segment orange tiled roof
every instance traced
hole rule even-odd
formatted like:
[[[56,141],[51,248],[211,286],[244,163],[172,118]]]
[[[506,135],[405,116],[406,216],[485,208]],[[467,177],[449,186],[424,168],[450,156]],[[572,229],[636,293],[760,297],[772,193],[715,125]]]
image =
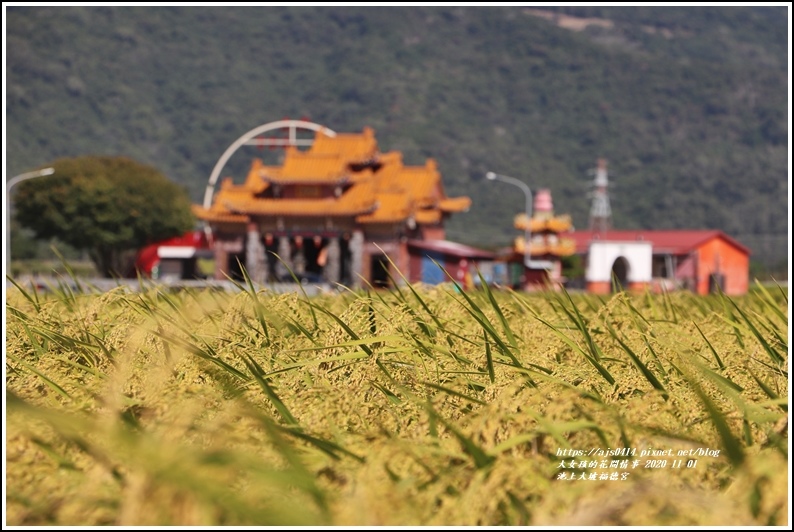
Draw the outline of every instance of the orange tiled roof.
[[[317,154],[301,151],[290,145],[286,150],[284,164],[280,167],[270,167],[263,174],[264,179],[272,183],[285,184],[335,184],[346,180],[349,173],[347,167],[349,161],[338,154],[329,153],[325,154]]]
[[[413,216],[417,223],[435,224],[441,221],[443,213],[462,212],[472,204],[468,197],[449,198],[445,196],[436,163],[430,158],[424,166],[403,166],[401,152],[379,153],[372,128],[365,128],[361,134],[341,134],[331,137],[322,131],[318,132],[311,148],[303,152],[294,147],[287,148],[284,164],[276,167],[263,165],[260,160],[255,160],[243,185],[234,185],[228,178],[223,181],[210,209],[194,208],[194,213],[198,218],[209,221],[219,221],[223,218],[247,221],[247,215],[312,216],[355,216],[358,223],[397,223]],[[256,197],[272,184],[330,184],[347,183],[348,189],[339,197],[315,199],[273,198]],[[358,169],[350,165],[371,162],[377,162],[376,170],[370,167]]]
[[[441,211],[437,209],[421,209],[417,210],[414,216],[416,222],[422,224],[436,224],[440,222],[442,217]]]
[[[555,232],[564,232],[569,230],[573,227],[570,215],[560,215],[545,218],[533,216],[529,221],[529,227],[532,232],[550,231]],[[516,229],[525,230],[527,226],[527,215],[523,213],[518,215],[514,219],[514,226]]]
[[[441,183],[441,177],[434,160],[430,158],[424,166],[407,167],[402,165],[402,155],[397,152],[392,152],[380,158],[383,167],[378,174],[378,193],[388,192],[393,193],[400,192],[411,198],[412,202],[416,208],[432,208],[439,209],[444,212],[460,212],[469,208],[471,201],[468,197],[450,198],[445,197]]]
[[[435,168],[435,163],[430,159],[426,166],[412,167],[407,167],[402,164],[401,157],[385,163],[379,174],[379,190],[391,191],[399,190],[411,197],[417,207],[429,207],[435,205],[440,176]]]
[[[376,209],[371,213],[357,217],[356,221],[360,223],[380,223],[399,222],[408,218],[411,214],[411,206],[410,199],[405,193],[387,193],[381,192],[376,195]]]
[[[230,178],[227,177],[221,182],[221,186],[216,198],[215,204],[218,204],[222,200],[226,200],[235,198],[239,199],[251,197],[255,194],[257,189],[248,187],[247,184],[239,185],[235,185]],[[216,208],[216,205],[213,205],[212,208]]]
[[[250,221],[250,217],[247,215],[218,211],[211,209],[206,209],[199,205],[192,205],[191,209],[194,215],[199,219],[210,222],[241,223],[246,223]]]
[[[326,155],[336,155],[349,162],[359,163],[367,161],[371,159],[377,155],[378,148],[373,129],[366,126],[361,134],[353,133],[339,133],[332,137],[327,135],[322,131],[317,132],[315,139],[309,151],[311,154],[319,156]]]
[[[376,208],[376,197],[373,191],[371,183],[364,183],[357,186],[352,187],[338,198],[303,199],[281,198],[232,197],[219,199],[218,201],[227,211],[257,215],[300,216],[352,216],[370,212]]]
[[[263,178],[266,168],[260,159],[255,159],[252,164],[245,182],[242,187],[248,191],[258,194],[264,191],[269,185]]]
[[[470,198],[463,196],[465,197],[445,198],[439,201],[438,205],[440,210],[444,212],[463,212],[469,209],[472,202]]]
[[[373,210],[377,206],[374,202],[369,204],[340,202],[330,198],[318,199],[256,199],[239,202],[231,202],[227,203],[228,208],[234,212],[243,212],[253,215],[288,216],[306,216],[310,217],[321,216],[353,216]]]
[[[303,151],[294,146],[287,147],[283,166],[267,168],[263,175],[268,182],[283,184],[334,184],[349,180],[352,173],[349,169],[349,164],[364,163],[377,158],[377,144],[372,128],[365,128],[362,134],[342,133],[332,137],[319,130],[310,149]]]
[[[542,255],[549,254],[557,256],[569,256],[574,254],[576,250],[576,244],[574,240],[565,238],[552,242],[542,241],[538,242],[530,241],[530,253],[533,255]],[[514,241],[514,250],[518,253],[523,254],[525,249],[525,239],[522,237],[516,237]]]

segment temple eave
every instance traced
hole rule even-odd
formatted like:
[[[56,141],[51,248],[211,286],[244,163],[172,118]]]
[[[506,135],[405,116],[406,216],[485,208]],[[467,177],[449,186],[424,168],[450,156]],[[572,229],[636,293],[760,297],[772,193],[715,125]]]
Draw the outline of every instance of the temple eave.
[[[235,213],[226,211],[220,211],[212,209],[207,209],[201,206],[196,205],[192,205],[191,210],[195,217],[200,220],[207,222],[240,223],[247,223],[251,218],[246,214]]]

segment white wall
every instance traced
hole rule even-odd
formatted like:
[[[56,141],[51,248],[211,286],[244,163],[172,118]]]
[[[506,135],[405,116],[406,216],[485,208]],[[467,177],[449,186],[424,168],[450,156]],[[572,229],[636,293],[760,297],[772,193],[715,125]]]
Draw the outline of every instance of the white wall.
[[[650,282],[652,278],[652,244],[648,242],[637,242],[604,241],[590,243],[585,277],[588,282],[611,282],[612,268],[617,258],[622,257],[626,259],[629,265],[627,275],[627,281],[633,283]]]

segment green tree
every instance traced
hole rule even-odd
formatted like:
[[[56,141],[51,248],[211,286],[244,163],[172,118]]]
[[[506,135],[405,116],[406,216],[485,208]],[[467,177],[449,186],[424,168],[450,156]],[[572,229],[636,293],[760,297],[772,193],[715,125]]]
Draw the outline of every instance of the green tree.
[[[172,182],[154,168],[123,157],[84,156],[57,160],[51,165],[56,171],[51,175],[20,183],[14,202],[16,218],[20,224],[33,230],[38,238],[57,238],[79,250],[86,250],[100,273],[105,276],[122,276],[130,271],[131,258],[137,249],[149,243],[179,235],[192,228],[195,222],[190,209],[191,202],[185,189]]]
[[[583,279],[585,275],[585,268],[581,255],[574,254],[561,259],[562,267],[562,275],[568,279],[571,280]]]

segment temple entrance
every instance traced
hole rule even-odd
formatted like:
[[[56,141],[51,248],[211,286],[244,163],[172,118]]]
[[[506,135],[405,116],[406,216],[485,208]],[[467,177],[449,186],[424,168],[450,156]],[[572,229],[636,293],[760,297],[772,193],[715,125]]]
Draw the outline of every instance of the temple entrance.
[[[373,287],[378,288],[385,288],[389,286],[389,262],[385,254],[379,254],[371,256],[371,282]]]
[[[268,233],[261,239],[266,251],[267,279],[273,282],[294,283],[296,278],[301,283],[335,283],[349,284],[352,270],[350,263],[351,255],[349,244],[349,235],[336,236],[315,234],[287,236],[275,235]]]
[[[228,257],[228,264],[229,276],[232,280],[239,281],[244,281],[245,277],[242,270],[245,268],[246,260],[246,256],[245,251],[241,253],[230,253]]]
[[[709,294],[724,293],[725,289],[725,275],[721,273],[717,272],[709,275]]]
[[[628,280],[628,274],[630,267],[626,257],[619,256],[613,263],[611,272],[612,278],[612,291],[615,292],[624,290],[627,286]]]
[[[347,286],[352,286],[356,282],[360,280],[353,276],[352,255],[350,248],[350,234],[346,234],[339,240],[340,248],[339,275],[341,284]]]
[[[320,236],[304,239],[305,269],[305,277],[313,282],[321,282],[323,277],[323,272],[327,263],[328,241]]]

